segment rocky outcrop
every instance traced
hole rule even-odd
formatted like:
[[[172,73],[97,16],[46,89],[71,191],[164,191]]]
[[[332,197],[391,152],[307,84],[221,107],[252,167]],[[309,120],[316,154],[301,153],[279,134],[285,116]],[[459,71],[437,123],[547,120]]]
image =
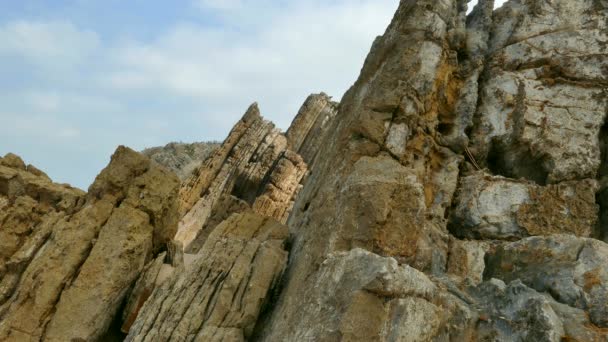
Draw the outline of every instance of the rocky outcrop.
[[[258,213],[285,223],[308,170],[306,162],[295,150],[306,151],[306,156],[312,160],[318,148],[318,142],[308,136],[314,132],[318,135],[333,117],[333,105],[326,94],[311,96],[305,103],[286,137],[272,123],[263,119],[256,104],[252,105],[236,125],[219,149],[185,182],[180,192],[182,218],[176,238],[187,252],[195,253],[216,225],[221,221],[213,218],[230,216],[230,214],[243,211],[243,203]]]
[[[190,177],[193,171],[199,167],[221,144],[214,142],[181,143],[173,142],[163,147],[158,147],[148,148],[142,151],[143,154],[177,174],[180,179],[184,180]]]
[[[600,144],[598,137],[606,115],[606,90],[607,82],[605,48],[608,39],[606,35],[605,4],[597,1],[562,1],[548,2],[527,0],[509,2],[493,15],[493,38],[490,45],[490,56],[486,61],[486,75],[480,86],[480,103],[477,114],[479,122],[474,128],[472,150],[480,162],[486,162],[496,172],[511,177],[524,177],[535,181],[540,184],[595,177],[600,164]]]
[[[324,93],[313,94],[308,97],[298,113],[286,133],[289,148],[301,155],[304,160],[307,164],[312,165],[317,154],[325,138],[331,132],[328,128],[337,113],[338,103],[331,101],[331,97]]]
[[[506,281],[520,280],[530,287],[542,292],[548,293],[558,301],[569,306],[579,308],[589,312],[592,322],[600,327],[608,327],[608,269],[607,265],[608,257],[608,244],[592,239],[585,239],[562,235],[555,235],[547,238],[536,237],[523,240],[502,246],[498,249],[488,254],[488,267],[484,276],[502,279]]]
[[[197,260],[187,269],[179,269],[153,293],[142,309],[126,340],[133,341],[245,341],[252,335],[259,315],[270,297],[271,291],[278,282],[287,260],[287,253],[284,249],[284,244],[287,237],[287,228],[273,220],[253,213],[234,214],[222,223],[212,232],[197,256]]]
[[[27,166],[19,157],[13,154],[6,154],[0,161],[0,283],[5,283],[9,277],[10,267],[7,263],[21,251],[21,255],[34,245],[44,242],[31,240],[29,237],[38,235],[38,240],[44,240],[52,223],[78,210],[83,204],[85,195],[83,191],[64,185],[54,183],[42,172],[31,165]],[[10,294],[0,291],[0,300]]]
[[[35,341],[96,340],[105,334],[118,311],[129,289],[138,277],[148,260],[168,242],[175,233],[177,222],[177,194],[179,182],[173,174],[156,166],[146,157],[121,146],[113,156],[109,166],[99,175],[86,196],[78,191],[51,184],[44,178],[44,189],[62,189],[61,197],[38,196],[38,205],[46,205],[50,197],[54,203],[76,198],[80,205],[68,207],[62,212],[49,213],[36,228],[22,235],[23,244],[3,263],[4,273],[1,283],[0,320],[0,341]],[[19,173],[10,179],[11,189],[29,178],[22,172],[10,170]],[[1,229],[2,233],[15,226],[10,223]]]
[[[452,233],[461,238],[484,239],[520,239],[528,236],[566,233],[584,237],[595,236],[598,220],[598,209],[595,196],[598,189],[596,180],[571,181],[542,187],[525,180],[516,180],[477,172],[469,176],[462,178],[452,215]]]
[[[572,2],[564,1],[513,0],[494,13],[494,1],[481,1],[467,18],[465,1],[402,1],[390,27],[374,43],[357,82],[343,97],[329,135],[318,154],[316,169],[299,196],[288,224],[294,237],[284,289],[270,318],[265,323],[260,340],[421,340],[521,339],[558,341],[563,338],[605,339],[601,286],[593,285],[593,297],[580,294],[573,300],[564,300],[553,290],[525,278],[526,273],[496,272],[495,259],[511,240],[548,241],[543,248],[558,261],[533,260],[536,252],[530,252],[529,273],[549,284],[567,276],[568,269],[591,271],[581,264],[593,264],[566,253],[552,239],[555,234],[566,234],[567,241],[593,241],[596,254],[604,254],[601,241],[581,239],[598,237],[597,173],[600,168],[600,129],[606,119],[605,53],[600,52],[606,41],[606,5],[591,1]],[[363,261],[327,270],[337,256],[352,258],[354,248],[361,248],[372,257],[411,267],[425,277],[433,295],[385,290],[370,291]],[[520,251],[512,252],[512,263],[518,263]],[[386,266],[374,265],[369,270],[386,270]],[[396,285],[408,283],[393,276]],[[605,284],[601,276],[594,281]]]
[[[376,39],[357,81],[337,106],[326,94],[310,95],[285,135],[263,118],[254,103],[217,150],[179,186],[174,175],[139,154],[121,147],[87,193],[52,183],[45,174],[10,154],[0,160],[0,340],[96,340],[120,328],[131,341],[607,341],[608,337],[608,245],[599,239],[608,235],[607,53],[608,4],[597,0],[512,0],[496,11],[493,0],[481,0],[468,16],[466,0],[403,0],[385,34]]]

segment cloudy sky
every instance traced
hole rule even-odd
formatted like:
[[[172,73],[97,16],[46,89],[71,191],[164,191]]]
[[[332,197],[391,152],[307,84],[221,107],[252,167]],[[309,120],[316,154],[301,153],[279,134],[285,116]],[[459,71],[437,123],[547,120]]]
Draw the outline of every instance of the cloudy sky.
[[[257,101],[265,117],[285,129],[308,94],[324,91],[338,99],[356,78],[373,39],[384,31],[398,4],[396,0],[55,0],[0,0],[0,155],[12,151],[47,172],[55,181],[68,183],[86,189],[100,170],[105,166],[117,145],[124,144],[137,150],[174,141],[222,140],[250,103]]]

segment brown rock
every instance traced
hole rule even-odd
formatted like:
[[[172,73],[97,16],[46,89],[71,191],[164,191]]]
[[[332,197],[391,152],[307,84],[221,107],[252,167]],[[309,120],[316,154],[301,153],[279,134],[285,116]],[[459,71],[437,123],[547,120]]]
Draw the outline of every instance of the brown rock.
[[[121,146],[113,156],[110,164],[98,177],[92,186],[85,204],[80,207],[72,208],[74,213],[60,212],[43,219],[38,229],[29,234],[20,247],[6,263],[6,274],[1,283],[0,320],[0,340],[7,341],[40,340],[56,341],[73,340],[95,340],[104,335],[122,303],[129,289],[137,279],[145,264],[152,258],[154,249],[162,248],[163,237],[174,234],[177,215],[176,198],[179,182],[176,176],[150,163],[148,158]],[[49,181],[45,179],[29,189],[56,189],[52,186],[40,187]],[[26,181],[31,178],[21,176]],[[36,204],[30,199],[31,206]]]
[[[287,149],[287,139],[274,125],[262,118],[255,103],[248,110],[241,121],[235,126],[226,140],[213,156],[209,158],[189,180],[184,183],[180,192],[182,216],[175,239],[183,244],[185,251],[194,252],[204,242],[204,238],[212,231],[217,223],[214,217],[225,217],[225,213],[231,214],[223,203],[230,195],[245,203],[261,215],[273,218],[281,222],[285,222],[290,212],[296,195],[300,189],[300,184],[307,171],[307,166],[299,155]]]
[[[157,289],[143,307],[126,341],[165,340],[244,341],[252,334],[262,307],[269,298],[270,292],[277,282],[287,261],[287,253],[282,249],[287,235],[286,227],[272,220],[253,213],[233,215],[214,230],[199,253],[200,257],[189,269],[177,272]]]
[[[7,153],[4,157],[0,159],[0,165],[10,168],[26,171],[26,166],[22,159],[18,156],[12,153]]]

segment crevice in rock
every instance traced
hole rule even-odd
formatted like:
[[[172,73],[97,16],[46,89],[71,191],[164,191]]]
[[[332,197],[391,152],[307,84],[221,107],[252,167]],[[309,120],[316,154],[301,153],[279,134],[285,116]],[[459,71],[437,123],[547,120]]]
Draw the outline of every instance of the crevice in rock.
[[[110,342],[120,342],[124,341],[127,336],[128,335],[122,332],[122,314],[126,307],[128,300],[128,296],[126,296],[116,313],[108,329],[102,336],[99,341]]]
[[[515,179],[524,178],[542,186],[546,185],[549,173],[545,169],[544,165],[546,162],[544,156],[535,156],[524,146],[519,147],[507,146],[501,142],[494,140],[487,157],[487,165],[489,169],[493,174]]]
[[[608,113],[604,124],[601,129],[599,137],[601,154],[601,162],[598,177],[600,184],[600,189],[596,195],[596,202],[599,206],[599,215],[597,236],[602,240],[608,242]]]

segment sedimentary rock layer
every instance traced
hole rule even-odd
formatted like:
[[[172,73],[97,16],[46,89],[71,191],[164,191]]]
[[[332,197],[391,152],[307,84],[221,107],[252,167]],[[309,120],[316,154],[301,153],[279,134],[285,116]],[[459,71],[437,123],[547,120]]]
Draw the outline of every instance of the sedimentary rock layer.
[[[244,203],[258,213],[285,223],[308,170],[307,161],[313,161],[327,127],[335,115],[335,105],[326,94],[310,95],[286,135],[282,134],[272,123],[263,119],[256,104],[251,106],[216,152],[185,182],[180,192],[182,218],[176,238],[187,252],[195,253],[206,237],[220,221],[217,217],[226,217],[233,213],[242,211]]]
[[[82,192],[53,184],[43,177],[33,179],[21,169],[3,168],[4,173],[16,175],[10,177],[10,198],[19,184],[23,188],[22,195],[9,201],[30,201],[40,208],[53,203],[62,210],[49,211],[45,216],[39,216],[39,225],[32,225],[19,236],[22,242],[2,263],[0,310],[0,341],[40,341],[97,340],[106,333],[127,292],[156,251],[162,250],[175,233],[177,222],[177,197],[179,181],[175,175],[154,165],[146,157],[121,146],[113,156],[109,166],[99,175],[86,196]],[[16,226],[10,221],[3,221],[2,233],[11,232]],[[17,210],[27,210],[25,205],[13,202]],[[33,199],[34,189],[41,189]]]
[[[287,253],[284,249],[284,244],[287,237],[287,228],[274,220],[252,213],[234,215],[219,225],[211,234],[198,254],[197,259],[188,269],[179,269],[153,293],[142,309],[138,319],[131,329],[126,341],[244,341],[252,335],[258,317],[264,305],[270,297],[271,291],[278,281],[286,263]]]

